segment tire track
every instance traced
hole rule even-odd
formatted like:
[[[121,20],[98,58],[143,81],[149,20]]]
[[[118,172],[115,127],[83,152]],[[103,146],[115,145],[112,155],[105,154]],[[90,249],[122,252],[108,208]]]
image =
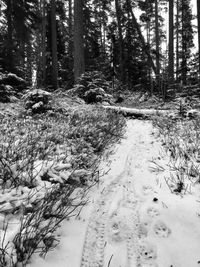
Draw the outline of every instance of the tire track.
[[[117,256],[116,249],[122,245],[126,255],[124,260],[123,267],[130,267],[137,266],[138,255],[137,251],[138,245],[137,236],[138,238],[138,229],[139,221],[136,206],[137,208],[137,201],[135,197],[134,188],[130,178],[130,168],[132,160],[131,152],[127,157],[123,172],[113,181],[106,188],[96,203],[90,218],[86,233],[84,245],[82,254],[81,267],[101,267],[114,266],[113,260],[117,261]],[[110,248],[114,251],[116,259],[110,255],[108,261],[108,252]],[[107,257],[105,260],[105,253]]]

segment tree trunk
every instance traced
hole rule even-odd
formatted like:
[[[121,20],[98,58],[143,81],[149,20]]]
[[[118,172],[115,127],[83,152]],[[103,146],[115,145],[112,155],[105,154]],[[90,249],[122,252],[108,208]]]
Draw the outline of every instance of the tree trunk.
[[[176,17],[176,81],[178,81],[179,73],[179,0],[177,0],[176,5],[177,12]]]
[[[28,81],[30,86],[34,85],[32,84],[33,78],[32,80],[33,76],[33,69],[32,62],[33,64],[32,48],[30,41],[27,45],[26,50],[26,56],[27,54],[26,61],[26,81]]]
[[[199,64],[199,76],[198,74],[199,84],[200,82],[200,0],[197,0],[197,12],[198,26],[198,50]]]
[[[45,86],[46,84],[46,23],[47,25],[46,16],[46,1],[44,0],[42,0],[42,85]]]
[[[13,30],[12,13],[12,0],[7,0],[7,13],[6,11],[7,17],[7,26],[8,24],[7,31],[7,67],[9,71],[12,71],[13,69]]]
[[[145,40],[141,32],[140,26],[139,25],[134,15],[131,4],[130,0],[126,0],[127,6],[128,9],[131,14],[132,20],[133,29],[134,27],[137,31],[138,35],[139,38],[144,52],[147,56],[147,57],[149,64],[153,70],[156,76],[157,71],[154,63],[150,54],[149,49],[146,44],[145,41]]]
[[[185,18],[185,11],[183,7],[182,10],[182,58],[181,67],[182,77],[182,81],[183,85],[186,85],[187,83],[187,61],[186,54],[185,54],[187,50],[186,35],[185,29],[183,25],[183,22]],[[184,0],[182,0],[182,7],[184,4]]]
[[[77,81],[85,71],[85,66],[84,51],[84,47],[83,28],[83,0],[74,0],[74,78],[76,83]]]
[[[174,17],[173,19],[174,14],[173,10],[174,6],[174,0],[169,0],[169,61],[168,70],[169,78],[169,82],[172,83],[174,82]]]
[[[58,67],[57,50],[57,37],[56,20],[56,5],[55,0],[51,0],[51,35],[52,45],[51,49],[52,53],[52,84],[55,90],[56,89],[58,88]]]
[[[69,0],[68,6],[69,10],[69,53],[70,71],[73,67],[73,25],[72,21],[73,17],[72,12],[72,0]]]
[[[119,48],[120,52],[119,50],[120,58],[120,81],[123,82],[124,82],[124,66],[123,59],[124,61],[123,54],[123,38],[122,33],[121,16],[121,8],[120,3],[119,1],[121,0],[115,0],[115,5],[117,21],[119,37]]]
[[[160,50],[159,46],[160,42],[159,37],[159,30],[158,13],[158,2],[159,1],[155,0],[155,29],[156,45],[156,79],[158,87],[160,87]]]

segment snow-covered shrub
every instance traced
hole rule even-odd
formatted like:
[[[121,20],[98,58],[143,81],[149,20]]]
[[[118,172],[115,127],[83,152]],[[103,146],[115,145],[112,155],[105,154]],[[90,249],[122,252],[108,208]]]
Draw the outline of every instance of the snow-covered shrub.
[[[200,159],[200,119],[198,118],[193,120],[183,119],[175,120],[169,117],[163,118],[162,119],[158,118],[154,120],[154,125],[158,128],[161,139],[167,155],[170,159],[168,166],[163,167],[163,171],[165,168],[169,168],[170,176],[165,179],[172,193],[184,194],[191,191],[193,186],[200,182],[200,169],[199,165]]]
[[[111,83],[107,81],[102,73],[98,71],[91,71],[93,72],[88,72],[84,73],[78,81],[74,88],[68,91],[68,93],[72,95],[76,95],[81,98],[85,100],[85,102],[89,104],[92,103],[104,102],[113,103],[113,98],[111,94],[108,93],[111,91]]]
[[[106,149],[122,138],[125,122],[124,118],[117,115],[113,112],[99,107],[82,106],[71,110],[67,117],[62,115],[55,117],[49,117],[44,114],[36,115],[33,117],[18,117],[20,118],[5,117],[0,123],[0,214],[5,220],[3,228],[7,225],[6,236],[4,247],[0,247],[0,251],[4,252],[1,256],[0,260],[7,262],[9,258],[11,260],[3,266],[12,266],[11,262],[16,260],[26,266],[27,261],[34,252],[40,252],[44,254],[50,249],[55,246],[56,240],[54,233],[60,222],[65,218],[70,216],[78,208],[83,205],[82,198],[84,193],[90,186],[98,181],[99,175],[98,166],[101,158]],[[12,220],[15,220],[16,229],[12,229]],[[79,189],[79,196],[73,192]],[[13,253],[8,248],[11,244]]]
[[[16,92],[12,86],[8,85],[0,85],[0,102],[5,103],[10,102],[14,102],[17,98],[15,97],[16,93]]]
[[[34,114],[37,113],[41,113],[51,109],[51,105],[52,97],[51,93],[41,89],[35,89],[33,90],[29,90],[23,97],[25,108],[27,110]]]
[[[9,74],[1,73],[0,74],[0,85],[7,85],[11,86],[17,90],[17,91],[21,91],[27,87],[27,85],[26,81],[22,78],[13,73],[7,73]]]

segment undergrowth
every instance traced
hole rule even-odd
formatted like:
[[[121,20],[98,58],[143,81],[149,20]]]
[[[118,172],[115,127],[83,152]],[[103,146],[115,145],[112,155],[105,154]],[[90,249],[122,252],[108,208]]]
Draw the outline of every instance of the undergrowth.
[[[56,116],[39,115],[32,117],[23,116],[19,117],[5,117],[0,123],[0,266],[26,266],[33,253],[38,252],[43,255],[56,246],[58,241],[55,233],[61,222],[80,212],[81,209],[86,203],[85,197],[90,187],[97,183],[99,178],[99,163],[107,148],[111,147],[122,138],[124,132],[125,120],[114,112],[103,109],[99,107],[82,106],[73,109],[65,116],[57,113]]]
[[[158,128],[164,150],[169,160],[168,166],[170,174],[169,176],[165,178],[166,182],[170,189],[172,193],[180,194],[191,193],[192,188],[195,184],[200,183],[200,165],[199,167],[200,159],[200,119],[184,119],[174,120],[167,117],[165,118],[157,118],[153,121],[154,126]],[[155,161],[155,168],[159,171],[163,171],[166,167],[161,166]]]

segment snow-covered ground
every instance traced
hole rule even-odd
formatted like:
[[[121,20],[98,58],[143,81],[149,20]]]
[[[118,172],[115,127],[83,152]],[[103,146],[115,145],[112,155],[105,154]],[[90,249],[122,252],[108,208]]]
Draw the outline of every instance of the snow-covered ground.
[[[102,177],[98,186],[92,188],[89,195],[89,202],[78,217],[65,221],[58,232],[61,241],[58,247],[47,255],[45,259],[35,255],[28,267],[146,267],[193,267],[200,266],[200,186],[196,186],[187,194],[183,197],[171,193],[163,177],[170,175],[166,172],[158,173],[152,172],[150,160],[154,158],[167,164],[168,160],[160,155],[161,145],[153,134],[153,128],[150,122],[133,120],[128,122],[126,137],[116,148],[115,153],[110,157],[111,163],[109,173]]]

